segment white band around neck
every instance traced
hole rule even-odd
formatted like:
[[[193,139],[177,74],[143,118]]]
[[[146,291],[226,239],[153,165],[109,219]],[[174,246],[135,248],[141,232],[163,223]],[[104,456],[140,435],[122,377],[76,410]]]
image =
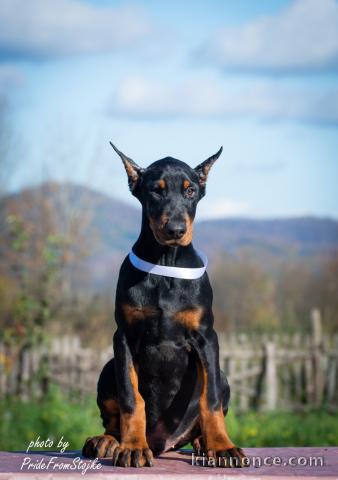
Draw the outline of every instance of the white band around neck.
[[[141,259],[131,250],[129,254],[129,259],[132,265],[136,268],[147,273],[169,277],[192,280],[200,278],[205,272],[208,264],[208,260],[206,256],[202,251],[195,250],[198,254],[203,262],[203,267],[195,268],[176,267],[166,266],[151,263]]]

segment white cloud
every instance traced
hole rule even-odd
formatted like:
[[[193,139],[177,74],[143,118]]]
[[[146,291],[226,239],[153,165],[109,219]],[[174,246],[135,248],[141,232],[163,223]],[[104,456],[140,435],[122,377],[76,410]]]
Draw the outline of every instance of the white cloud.
[[[8,56],[48,57],[75,54],[110,52],[120,48],[134,46],[151,36],[154,32],[154,27],[142,8],[137,6],[96,6],[80,0],[0,0],[0,54]]]
[[[199,78],[193,77],[188,80],[172,85],[138,76],[125,77],[118,87],[111,102],[110,113],[117,115],[123,115],[133,118],[168,118],[185,117],[210,119],[232,117],[245,117],[272,120],[285,120],[334,124],[338,123],[338,89],[334,88],[290,86],[274,80],[260,81],[252,81],[244,86],[225,85],[209,77]]]
[[[232,200],[225,198],[218,198],[217,201],[212,201],[206,197],[198,206],[198,220],[205,220],[228,217],[245,215],[249,213],[249,207],[245,202],[241,202]]]
[[[237,27],[225,28],[220,31],[209,41],[200,48],[196,54],[198,59],[213,63],[226,70],[245,71],[280,72],[292,73],[312,71],[333,71],[338,69],[338,4],[336,0],[296,0],[281,11],[273,15],[265,16],[253,21]]]
[[[174,85],[167,85],[159,81],[148,81],[144,76],[127,76],[121,82],[113,99],[114,111],[133,116],[187,116],[203,116],[214,115],[218,113],[222,113],[222,108],[219,103],[222,93],[215,83],[206,82],[195,77],[189,81]]]
[[[0,64],[0,120],[3,113],[6,109],[8,105],[8,99],[11,89],[21,85],[24,79],[22,73],[20,69],[10,64]]]
[[[20,70],[16,67],[12,65],[8,64],[0,64],[0,92],[5,92],[12,87],[20,84],[23,80],[23,76]]]

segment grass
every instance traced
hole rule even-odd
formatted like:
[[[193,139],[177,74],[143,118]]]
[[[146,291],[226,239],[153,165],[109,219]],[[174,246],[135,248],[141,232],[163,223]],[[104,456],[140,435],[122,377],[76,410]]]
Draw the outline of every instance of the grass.
[[[101,419],[95,401],[95,396],[82,399],[69,398],[62,394],[55,386],[43,400],[33,400],[25,402],[12,398],[0,401],[0,450],[26,450],[29,443],[40,436],[40,440],[52,439],[55,446],[63,435],[64,440],[69,442],[69,449],[81,449],[84,441],[89,436],[102,432]]]
[[[61,437],[69,443],[68,449],[81,449],[84,441],[88,437],[102,432],[101,421],[94,396],[82,399],[66,397],[55,386],[43,400],[33,400],[25,402],[12,398],[0,401],[0,450],[26,450],[30,442],[40,437],[40,441],[50,439],[54,441],[51,449],[56,450],[57,444]],[[235,414],[231,409],[227,417],[228,430],[233,441],[237,444],[244,447],[293,446],[319,446],[338,445],[338,413],[330,414],[323,410],[314,411],[306,413],[273,412],[267,413],[253,411],[241,414]]]
[[[250,447],[270,447],[293,446],[334,446],[338,445],[338,412],[334,414],[328,413],[325,409],[303,413],[298,413],[278,411],[272,412],[258,412],[250,411],[239,415],[230,410],[227,419],[228,430],[235,443],[241,446]]]

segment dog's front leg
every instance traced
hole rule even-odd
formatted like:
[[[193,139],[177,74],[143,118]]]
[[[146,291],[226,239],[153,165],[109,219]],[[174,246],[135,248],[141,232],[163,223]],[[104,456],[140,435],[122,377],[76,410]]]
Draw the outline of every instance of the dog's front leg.
[[[121,439],[120,446],[114,451],[113,460],[113,464],[124,467],[129,466],[140,467],[153,465],[153,456],[146,439],[146,426],[145,403],[138,389],[138,378],[137,369],[134,363],[129,347],[126,336],[122,330],[118,329],[114,336],[114,350],[116,374],[120,411],[120,427]]]
[[[222,395],[221,380],[219,364],[219,357],[217,336],[213,329],[209,329],[204,332],[195,332],[193,340],[193,344],[198,356],[198,374],[201,385],[201,394],[199,402],[200,416],[200,424],[204,443],[207,456],[216,459],[216,466],[243,466],[244,452],[239,448],[235,447],[228,434],[226,428],[224,415],[222,405]]]

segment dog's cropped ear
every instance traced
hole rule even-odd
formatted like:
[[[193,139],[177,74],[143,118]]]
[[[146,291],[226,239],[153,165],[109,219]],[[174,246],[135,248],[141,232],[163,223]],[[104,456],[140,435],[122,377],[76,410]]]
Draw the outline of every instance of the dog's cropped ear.
[[[210,157],[200,164],[194,169],[197,174],[198,174],[199,178],[199,183],[201,188],[201,192],[203,196],[205,192],[206,183],[209,172],[212,166],[222,153],[223,147],[221,147],[218,152]]]
[[[130,189],[133,194],[134,192],[139,180],[144,170],[140,167],[131,159],[125,155],[120,151],[116,148],[112,142],[110,142],[110,144],[122,160],[128,177],[128,184]]]

